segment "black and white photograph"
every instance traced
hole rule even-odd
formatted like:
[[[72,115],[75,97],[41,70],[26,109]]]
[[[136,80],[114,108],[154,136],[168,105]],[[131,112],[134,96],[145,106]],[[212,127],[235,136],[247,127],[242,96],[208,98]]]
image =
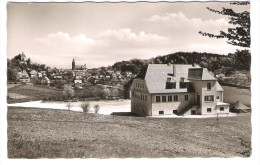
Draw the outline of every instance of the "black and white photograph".
[[[252,64],[255,54],[251,47],[253,45],[252,14],[251,9],[254,2],[246,1],[181,1],[101,2],[89,1],[83,2],[19,2],[11,1],[6,3],[6,21],[1,27],[6,26],[6,54],[1,54],[1,73],[5,73],[4,89],[6,93],[0,97],[6,101],[5,105],[1,105],[1,110],[5,110],[6,131],[6,141],[0,143],[6,143],[7,159],[38,159],[77,158],[81,159],[138,158],[169,158],[174,161],[174,158],[245,158],[249,160],[254,152],[252,142],[252,134],[257,130],[252,119],[254,112],[259,108],[252,106],[254,78],[252,74]]]

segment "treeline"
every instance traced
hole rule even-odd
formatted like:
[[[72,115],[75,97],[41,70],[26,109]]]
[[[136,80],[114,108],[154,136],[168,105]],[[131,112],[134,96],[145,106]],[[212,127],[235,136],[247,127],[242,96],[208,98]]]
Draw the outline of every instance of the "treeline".
[[[195,63],[201,66],[206,68],[210,71],[214,72],[215,74],[219,74],[221,73],[227,75],[228,75],[233,71],[245,70],[250,71],[251,55],[249,50],[238,50],[234,53],[230,53],[227,55],[214,54],[210,53],[190,52],[179,52],[150,59],[147,60],[133,59],[129,61],[124,61],[115,63],[112,67],[113,69],[117,70],[126,71],[130,71],[135,74],[137,74],[141,72],[142,68],[144,68],[149,64],[169,64],[167,63],[174,64],[193,64]]]
[[[112,69],[115,70],[120,70],[122,72],[130,71],[131,72],[134,74],[139,74],[144,67],[148,65],[148,64],[152,62],[152,59],[147,60],[133,59],[128,61],[116,62],[116,63],[112,65]]]

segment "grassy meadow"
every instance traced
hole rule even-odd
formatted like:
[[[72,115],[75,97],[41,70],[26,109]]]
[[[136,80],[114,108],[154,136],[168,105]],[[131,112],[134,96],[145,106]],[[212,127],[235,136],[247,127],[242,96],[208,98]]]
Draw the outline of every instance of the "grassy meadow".
[[[169,118],[165,119],[128,116],[117,116],[90,114],[85,114],[81,112],[20,108],[8,107],[8,157],[11,158],[106,158],[114,157],[118,158],[135,157],[194,157],[245,157],[249,156],[251,151],[250,147],[251,137],[250,113],[246,114],[241,114],[237,117],[229,117],[219,118],[218,122],[215,118],[193,119]]]
[[[230,103],[231,105],[237,102],[238,101],[242,102],[244,104],[250,107],[251,105],[251,91],[248,89],[241,88],[229,86],[222,86],[222,87],[224,90],[224,102]]]
[[[18,84],[20,85],[7,84],[8,92],[8,100],[7,98],[8,103],[20,102],[24,102],[32,100],[40,100],[44,97],[48,97],[62,95],[63,91],[63,90],[53,88],[49,87],[41,86],[35,86],[32,84]]]
[[[198,118],[194,119],[188,118],[156,118],[129,116],[129,114],[118,116],[91,114],[86,114],[81,112],[33,108],[8,107],[8,158],[112,158],[126,158],[131,157],[135,158],[144,157],[152,158],[165,157],[175,158],[176,157],[246,157],[250,156],[251,150],[251,113],[240,114],[236,117],[211,118]],[[224,86],[225,94],[224,92],[225,102],[235,103],[238,99],[247,105],[250,104],[250,90]],[[22,93],[26,95],[30,93]]]

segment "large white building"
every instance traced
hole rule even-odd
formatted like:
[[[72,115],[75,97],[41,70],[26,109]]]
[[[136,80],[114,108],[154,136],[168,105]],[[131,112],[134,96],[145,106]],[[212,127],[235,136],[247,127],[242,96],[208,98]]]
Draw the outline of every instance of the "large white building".
[[[143,116],[170,115],[202,115],[224,113],[229,113],[229,104],[223,102],[223,89],[217,81],[213,74],[209,72],[206,68],[202,68],[199,66],[193,65],[173,64],[149,64],[147,70],[137,76],[134,80],[130,88],[131,102],[131,112],[138,115]]]

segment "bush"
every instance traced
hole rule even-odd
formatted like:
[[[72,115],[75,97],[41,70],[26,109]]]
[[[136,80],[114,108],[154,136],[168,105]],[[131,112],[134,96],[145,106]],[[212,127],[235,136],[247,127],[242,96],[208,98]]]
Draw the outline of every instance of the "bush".
[[[97,104],[95,105],[94,106],[95,113],[98,113],[100,108],[101,107]]]
[[[84,110],[82,111],[87,113],[89,111],[90,107],[90,103],[86,102],[87,103],[82,103],[81,106],[81,108]]]
[[[71,102],[68,102],[66,105],[66,106],[68,109],[69,111],[73,105]]]

